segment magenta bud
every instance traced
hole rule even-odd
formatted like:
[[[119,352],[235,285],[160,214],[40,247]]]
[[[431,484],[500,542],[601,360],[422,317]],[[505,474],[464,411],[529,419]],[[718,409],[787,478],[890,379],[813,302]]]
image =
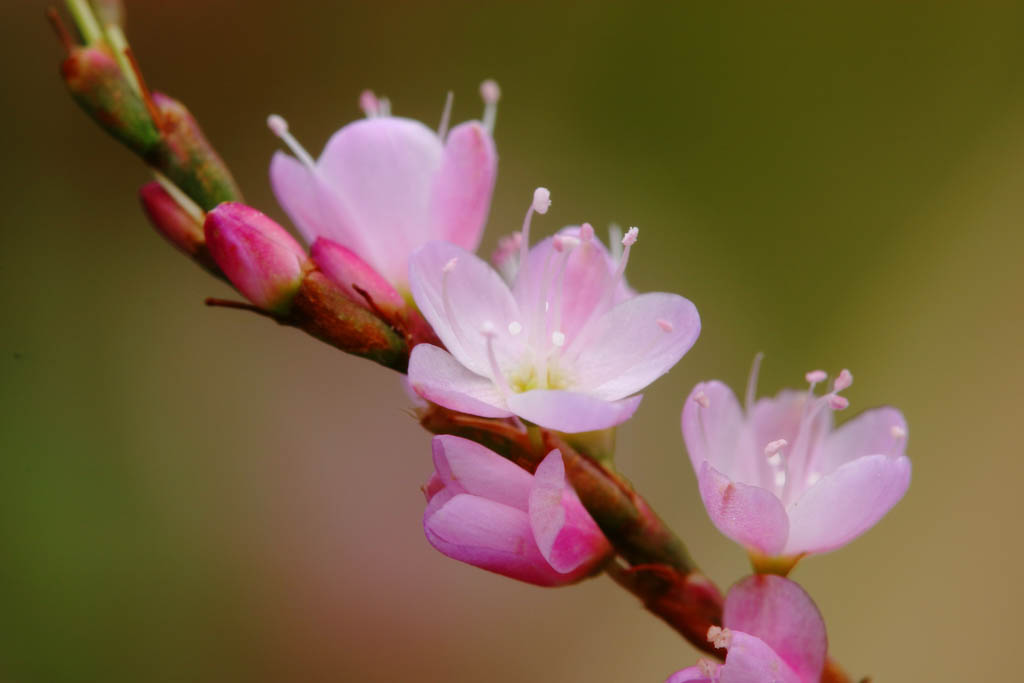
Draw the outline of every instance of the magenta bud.
[[[164,188],[159,182],[153,181],[140,188],[139,195],[145,213],[158,232],[173,245],[208,269],[220,272],[208,251],[202,222],[183,208]]]
[[[352,300],[376,312],[393,321],[399,317],[407,304],[400,294],[385,278],[349,249],[327,238],[319,237],[313,244],[310,250],[310,257],[323,274],[340,288]]]
[[[236,288],[252,302],[263,309],[276,314],[287,313],[300,286],[307,261],[305,251],[287,231],[267,216],[255,209],[239,203],[227,202],[221,204],[207,214],[204,231],[207,247],[213,259]]]

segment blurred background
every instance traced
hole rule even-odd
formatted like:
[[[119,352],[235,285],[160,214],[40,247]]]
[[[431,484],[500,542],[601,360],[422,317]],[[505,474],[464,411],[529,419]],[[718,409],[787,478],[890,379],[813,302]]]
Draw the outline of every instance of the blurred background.
[[[914,479],[908,495],[873,531],[841,551],[806,561],[791,575],[815,597],[828,622],[831,653],[853,674],[883,681],[1004,680],[1022,635],[1021,524],[1024,271],[1024,7],[1019,3],[523,3],[128,0],[128,34],[151,85],[186,101],[233,170],[251,203],[284,220],[270,193],[266,169],[277,142],[264,126],[267,113],[281,113],[314,155],[339,125],[358,117],[357,96],[366,86],[391,97],[395,112],[437,125],[446,90],[455,90],[455,121],[479,117],[478,83],[493,76],[504,89],[495,133],[502,161],[483,252],[517,228],[535,185],[551,187],[555,206],[537,225],[541,233],[584,220],[642,227],[628,276],[637,289],[681,292],[699,305],[703,336],[675,370],[651,387],[636,418],[619,431],[620,467],[685,540],[705,571],[725,587],[748,571],[743,552],[715,531],[702,508],[678,430],[678,412],[693,383],[717,377],[740,389],[755,352],[766,352],[761,392],[800,385],[807,369],[853,370],[850,415],[877,404],[894,403],[908,416]],[[0,282],[0,679],[13,683],[73,681],[658,681],[695,660],[696,652],[604,577],[556,591],[529,587],[454,562],[433,551],[422,536],[420,485],[431,472],[427,437],[411,418],[396,375],[247,313],[203,308],[203,298],[230,292],[165,244],[143,218],[134,193],[149,174],[73,105],[56,73],[62,53],[43,17],[44,1],[7,2],[0,35],[3,243]]]

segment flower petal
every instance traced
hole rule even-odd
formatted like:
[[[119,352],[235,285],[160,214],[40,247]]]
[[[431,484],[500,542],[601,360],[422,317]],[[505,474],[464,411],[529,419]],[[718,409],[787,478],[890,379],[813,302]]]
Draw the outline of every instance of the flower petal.
[[[311,244],[318,236],[330,234],[330,222],[320,209],[315,194],[315,183],[312,172],[300,162],[284,152],[278,151],[273,156],[270,167],[270,179],[272,188],[278,202],[306,241]]]
[[[457,493],[466,493],[486,498],[527,512],[535,480],[528,472],[484,446],[466,439],[450,435],[442,435],[432,438],[433,459],[437,475],[447,488]]]
[[[408,256],[417,248],[428,241],[440,238],[429,219],[435,175],[441,167],[443,149],[438,135],[419,122],[399,117],[373,117],[346,125],[330,138],[317,164],[320,174],[346,211],[339,218],[338,232],[326,235],[351,248],[400,289],[406,281]],[[361,234],[368,236],[372,247],[367,254],[351,245],[352,240]]]
[[[786,512],[778,498],[767,489],[732,481],[705,460],[698,472],[698,485],[706,509],[716,527],[729,538],[746,547],[768,556],[777,556],[785,545],[789,530],[789,523]]]
[[[827,437],[823,446],[822,470],[824,474],[830,473],[846,463],[865,455],[883,454],[893,457],[904,456],[907,438],[907,425],[902,413],[894,407],[883,407],[864,412],[845,423]]]
[[[611,546],[579,500],[572,488],[566,484],[564,464],[559,450],[552,450],[535,470],[532,490],[529,495],[529,514],[534,537],[543,556],[558,572],[569,573],[579,569],[578,574],[586,574],[611,551]]]
[[[500,364],[507,363],[513,349],[519,348],[521,342],[515,341],[507,326],[518,317],[518,308],[504,280],[487,263],[460,247],[444,242],[432,242],[416,251],[410,261],[409,274],[412,293],[418,307],[451,354],[472,372],[488,377],[492,375],[487,349],[487,340],[482,330],[487,323],[493,327],[495,352]]]
[[[877,523],[904,495],[910,483],[911,465],[907,456],[892,457],[879,454],[860,457],[843,465],[818,481],[789,506],[790,534],[786,547],[785,555],[828,552],[845,545]]]
[[[471,372],[446,351],[429,344],[418,344],[413,350],[410,356],[408,372],[409,384],[420,397],[449,409],[485,417],[510,417],[513,413],[506,409],[497,388],[491,380]]]
[[[732,465],[740,455],[737,450],[738,441],[744,425],[744,418],[738,401],[731,389],[719,380],[698,383],[685,401],[681,417],[681,427],[685,445],[696,473],[700,472],[701,465],[705,461],[732,479],[738,479]]]
[[[618,304],[598,320],[576,340],[579,355],[574,365],[578,381],[587,393],[609,400],[615,400],[639,391],[670,370],[694,344],[700,332],[700,318],[694,305],[689,300],[674,294],[657,292],[643,294]]]
[[[723,622],[733,633],[725,668],[742,663],[743,667],[759,667],[773,661],[757,643],[748,642],[747,638],[758,640],[771,652],[781,658],[796,675],[794,681],[818,681],[824,666],[827,648],[827,639],[824,621],[814,602],[798,584],[779,576],[761,574],[748,577],[735,584],[728,592],[723,610]],[[734,680],[774,680],[770,678],[738,678]],[[768,669],[751,668],[752,671]]]
[[[506,576],[538,585],[558,585],[572,580],[549,566],[534,542],[528,516],[525,511],[469,494],[457,494],[435,509],[429,506],[423,521],[426,537],[434,548],[452,558]]]
[[[734,631],[725,663],[719,671],[719,683],[808,683],[817,683],[818,678],[803,678],[788,665],[786,661],[768,645],[757,637],[741,632]]]
[[[708,678],[706,673],[698,666],[694,666],[675,672],[664,683],[713,683],[712,679]],[[716,670],[720,668],[720,664],[714,664]]]
[[[585,394],[561,390],[534,390],[510,395],[507,400],[508,406],[516,415],[543,427],[569,433],[574,433],[598,430],[615,426],[629,419],[638,407],[642,396],[638,395],[618,401],[607,401]]]
[[[489,209],[497,171],[497,156],[494,141],[479,122],[472,121],[458,125],[449,132],[444,149],[441,163],[433,190],[432,205],[432,215],[436,233],[433,239],[442,239],[474,252],[480,240]]]

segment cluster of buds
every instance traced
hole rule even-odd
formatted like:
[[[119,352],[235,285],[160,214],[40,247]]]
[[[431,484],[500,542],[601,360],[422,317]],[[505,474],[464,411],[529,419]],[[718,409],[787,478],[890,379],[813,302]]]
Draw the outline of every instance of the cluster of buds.
[[[639,231],[615,232],[606,248],[589,222],[572,225],[530,247],[530,222],[552,204],[547,188],[535,189],[520,232],[502,241],[491,265],[475,255],[487,219],[498,166],[493,134],[500,91],[493,81],[484,81],[482,119],[450,127],[450,92],[437,129],[391,114],[391,103],[367,90],[358,99],[366,117],[339,129],[315,160],[276,114],[267,125],[292,153],[278,152],[269,165],[272,190],[308,248],[270,217],[244,203],[231,174],[183,103],[148,89],[123,32],[123,10],[117,1],[66,0],[83,42],[76,43],[54,10],[49,13],[68,54],[60,70],[73,98],[108,132],[143,159],[156,177],[139,191],[145,213],[161,235],[205,269],[233,285],[248,302],[207,299],[207,303],[249,309],[407,375],[421,423],[433,434],[434,473],[422,489],[428,500],[422,523],[429,542],[448,557],[543,587],[570,584],[604,571],[698,647],[726,662],[705,661],[672,675],[670,683],[845,680],[829,662],[824,624],[811,598],[785,575],[806,555],[836,550],[872,527],[902,498],[910,482],[906,422],[893,407],[869,411],[832,431],[833,413],[847,408],[851,372],[841,371],[824,397],[813,391],[827,376],[818,370],[806,374],[811,389],[756,401],[757,360],[747,389],[745,412],[730,389],[717,381],[698,384],[684,404],[681,429],[707,513],[720,531],[748,551],[755,574],[723,594],[697,570],[681,542],[612,466],[613,430],[636,412],[646,387],[673,367],[695,343],[702,327],[695,305],[680,295],[662,292],[636,293],[624,277]]]

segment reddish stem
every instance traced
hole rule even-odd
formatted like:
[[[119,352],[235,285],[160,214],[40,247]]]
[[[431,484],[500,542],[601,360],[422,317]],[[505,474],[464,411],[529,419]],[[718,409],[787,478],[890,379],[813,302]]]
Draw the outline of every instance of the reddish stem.
[[[75,47],[75,43],[70,33],[56,8],[50,7],[46,9],[46,15],[52,26],[58,38],[65,50],[69,55]]]

